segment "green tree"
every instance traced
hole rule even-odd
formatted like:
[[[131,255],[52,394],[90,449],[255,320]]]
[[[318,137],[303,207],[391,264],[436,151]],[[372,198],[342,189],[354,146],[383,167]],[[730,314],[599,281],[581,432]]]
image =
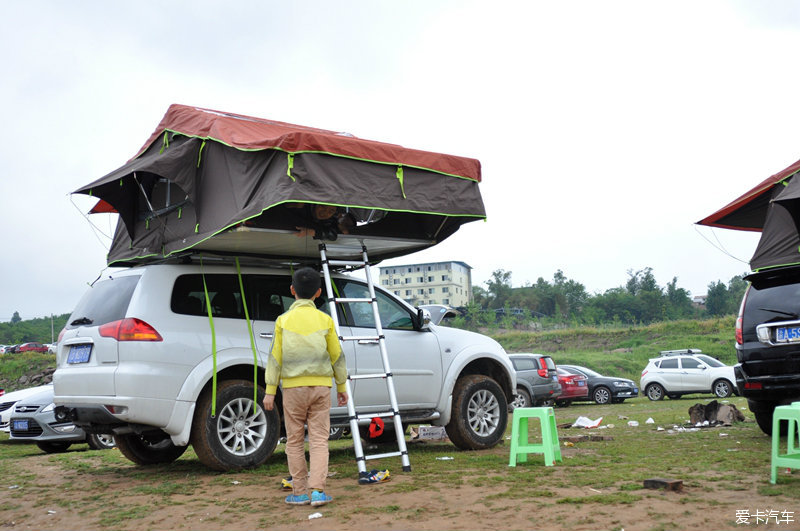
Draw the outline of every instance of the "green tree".
[[[19,323],[21,320],[21,318],[18,311],[15,311],[11,319],[11,323],[14,324]]]
[[[489,308],[502,308],[510,295],[512,290],[511,285],[511,272],[499,269],[492,272],[492,279],[486,281],[488,293],[490,297],[489,304]]]
[[[728,287],[721,281],[709,283],[705,307],[709,315],[716,316],[721,316],[727,314],[729,305],[728,296]]]

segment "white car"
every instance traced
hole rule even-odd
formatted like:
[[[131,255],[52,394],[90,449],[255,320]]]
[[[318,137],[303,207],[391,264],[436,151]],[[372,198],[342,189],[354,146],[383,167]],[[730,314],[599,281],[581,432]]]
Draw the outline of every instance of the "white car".
[[[664,351],[660,357],[651,359],[641,374],[640,387],[651,401],[662,400],[666,396],[670,398],[677,398],[683,395],[699,393],[712,393],[719,398],[726,398],[736,391],[735,384],[734,369],[707,355],[696,349],[688,349],[684,351]]]
[[[75,308],[58,340],[57,369],[54,375],[57,420],[73,422],[90,433],[111,430],[121,453],[139,465],[174,461],[191,443],[199,459],[211,468],[225,470],[262,465],[274,451],[280,434],[279,406],[268,412],[261,408],[264,374],[276,318],[295,302],[290,292],[291,270],[259,267],[241,267],[241,280],[234,265],[175,263],[138,266],[113,274],[91,287]],[[376,295],[400,412],[404,423],[426,423],[445,426],[450,440],[461,449],[490,448],[503,440],[508,418],[507,406],[515,389],[515,373],[508,355],[494,339],[476,333],[430,324],[427,313],[376,287]],[[341,335],[364,338],[343,343],[349,375],[379,374],[383,369],[379,341],[364,334],[375,333],[374,313],[369,306],[345,301],[337,306]],[[366,415],[386,410],[388,399],[385,381],[377,379],[353,379],[352,386],[356,406]],[[334,274],[336,292],[347,301],[369,297],[368,286],[357,278]],[[350,421],[346,406],[331,408],[331,425],[345,426]],[[330,311],[324,295],[315,301],[322,311]],[[216,372],[216,412],[211,407]],[[251,327],[245,319],[243,291]],[[209,319],[207,305],[213,314],[213,329]],[[254,371],[260,381],[254,390]]]
[[[42,391],[52,387],[48,385],[44,385],[6,393],[0,397],[0,430],[10,434],[10,419],[14,410],[14,404],[19,401],[34,395]]]

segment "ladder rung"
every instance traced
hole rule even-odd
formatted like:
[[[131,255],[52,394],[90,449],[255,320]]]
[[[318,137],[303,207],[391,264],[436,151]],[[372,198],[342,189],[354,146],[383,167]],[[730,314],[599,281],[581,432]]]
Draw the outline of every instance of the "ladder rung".
[[[402,456],[404,452],[399,451],[395,452],[392,452],[380,454],[364,455],[365,460],[376,459],[380,459],[389,457]]]
[[[328,260],[329,265],[352,266],[365,266],[366,262],[362,261],[342,260]]]
[[[361,340],[370,341],[379,341],[383,336],[372,335],[374,336],[341,336],[339,339],[343,341],[363,341]]]
[[[371,374],[351,375],[349,377],[350,380],[369,379],[384,379],[391,375],[391,373],[375,373]]]
[[[394,412],[388,411],[384,412],[380,412],[367,414],[360,414],[355,416],[357,420],[363,420],[372,419],[376,417],[385,418],[395,416]]]
[[[339,303],[371,303],[376,301],[370,298],[333,298],[334,302]]]

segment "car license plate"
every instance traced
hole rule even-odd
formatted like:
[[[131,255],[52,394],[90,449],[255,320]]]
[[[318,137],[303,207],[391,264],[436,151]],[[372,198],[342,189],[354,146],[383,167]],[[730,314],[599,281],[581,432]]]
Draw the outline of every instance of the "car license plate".
[[[800,341],[800,327],[781,327],[776,329],[776,342],[795,342]]]
[[[637,387],[634,387],[633,390],[633,394],[638,394],[639,390]]]
[[[18,431],[27,431],[28,429],[28,421],[29,420],[26,419],[22,420],[14,420],[13,423],[13,430]]]
[[[585,386],[586,384],[586,382],[584,381],[578,381],[578,386]]]
[[[71,364],[85,363],[89,362],[92,346],[91,344],[85,344],[81,345],[74,345],[70,347],[70,349],[67,360],[67,364]]]

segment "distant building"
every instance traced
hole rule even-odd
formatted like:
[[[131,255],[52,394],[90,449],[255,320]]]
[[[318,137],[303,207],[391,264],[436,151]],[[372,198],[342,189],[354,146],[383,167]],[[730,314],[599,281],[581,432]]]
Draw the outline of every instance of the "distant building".
[[[380,267],[379,283],[382,287],[413,305],[434,304],[443,304],[455,307],[465,306],[471,299],[472,292],[471,275],[471,267],[464,262],[456,261],[450,261]]]
[[[692,305],[698,308],[705,308],[705,306],[707,299],[707,295],[698,295],[693,297],[692,301]]]

